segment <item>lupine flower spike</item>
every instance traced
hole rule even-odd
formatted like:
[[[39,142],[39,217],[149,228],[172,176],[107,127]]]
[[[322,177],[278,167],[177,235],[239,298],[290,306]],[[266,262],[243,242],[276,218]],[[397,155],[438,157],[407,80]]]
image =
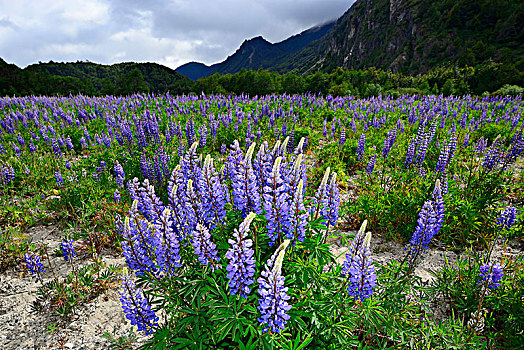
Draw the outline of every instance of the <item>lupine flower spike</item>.
[[[61,247],[63,255],[65,261],[70,261],[73,257],[77,255],[73,244],[74,240],[65,240],[61,242]]]
[[[346,260],[343,264],[342,275],[348,275],[348,286],[347,288],[348,294],[358,300],[362,301],[370,297],[373,293],[373,289],[376,285],[377,276],[376,275],[370,250],[371,231],[365,234],[365,232],[367,221],[364,221],[358,233],[353,241],[349,251],[346,255]]]
[[[229,239],[228,242],[231,246],[225,256],[230,261],[226,268],[229,281],[230,292],[232,296],[239,293],[241,297],[247,297],[251,290],[249,286],[254,283],[255,266],[254,251],[251,247],[253,244],[252,240],[247,238],[249,231],[250,225],[256,215],[255,213],[251,212],[240,225],[239,228],[234,230],[233,239]]]
[[[38,277],[45,271],[40,256],[34,255],[29,254],[31,253],[26,253],[24,259],[25,257],[25,262],[27,270],[30,272],[33,277]]]
[[[500,282],[504,274],[502,266],[495,264],[487,264],[480,267],[480,272],[479,276],[483,279],[477,283],[480,284],[486,281],[489,289],[497,290],[501,286]]]
[[[134,283],[129,278],[124,276],[122,283],[122,289],[119,293],[121,296],[120,300],[122,305],[123,310],[126,316],[125,317],[130,320],[132,325],[136,325],[139,331],[144,331],[147,335],[153,332],[154,328],[158,326],[158,319],[147,300],[143,295],[141,289],[136,287]]]
[[[262,332],[270,331],[278,333],[286,328],[285,326],[290,317],[286,312],[290,310],[292,306],[287,303],[290,298],[287,294],[288,287],[284,287],[285,278],[281,273],[285,251],[290,242],[289,240],[284,240],[269,260],[257,281],[260,286],[258,292],[261,296],[258,308],[262,316],[258,320],[261,324],[266,325]]]

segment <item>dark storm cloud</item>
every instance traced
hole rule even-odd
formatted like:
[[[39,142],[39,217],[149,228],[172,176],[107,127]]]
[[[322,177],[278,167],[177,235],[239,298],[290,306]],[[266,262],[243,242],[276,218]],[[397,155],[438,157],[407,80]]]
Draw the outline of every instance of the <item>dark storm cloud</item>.
[[[277,42],[310,27],[338,17],[349,8],[353,1],[344,0],[279,0],[252,1],[232,0],[219,1],[205,0],[140,0],[41,0],[37,2],[26,0],[13,1],[1,0],[3,14],[0,18],[0,57],[22,66],[39,61],[65,61],[88,60],[107,64],[124,61],[151,61],[167,65],[173,68],[190,61],[199,61],[209,64],[221,61],[234,52],[244,40],[260,35],[272,42]]]

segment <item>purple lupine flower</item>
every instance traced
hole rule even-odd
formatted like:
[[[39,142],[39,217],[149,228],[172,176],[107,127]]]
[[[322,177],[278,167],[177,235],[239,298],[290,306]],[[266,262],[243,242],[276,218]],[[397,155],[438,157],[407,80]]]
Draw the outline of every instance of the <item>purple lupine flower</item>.
[[[365,150],[365,141],[366,143],[365,137],[365,133],[362,133],[359,139],[357,149],[357,159],[359,159],[359,160],[364,156]]]
[[[180,262],[181,258],[179,252],[180,247],[178,239],[173,230],[170,210],[166,208],[161,214],[158,220],[155,220],[155,234],[154,238],[156,262],[159,269],[170,275],[174,272],[174,268],[182,266]]]
[[[464,138],[463,146],[464,148],[468,147],[469,142],[470,138],[469,132],[468,134],[467,132]]]
[[[205,124],[202,124],[199,130],[199,147],[203,148],[206,146],[207,134],[207,128]]]
[[[435,226],[433,236],[437,235],[442,227],[444,219],[444,214],[445,210],[442,190],[441,189],[439,180],[437,180],[435,186],[432,196],[434,207],[436,213]]]
[[[340,199],[339,190],[336,182],[337,174],[333,172],[330,180],[327,186],[325,198],[323,202],[323,206],[321,212],[322,216],[328,221],[324,225],[334,227],[338,220],[339,215]]]
[[[66,160],[65,167],[69,170],[71,170],[71,166],[72,167],[69,161],[70,160]]]
[[[119,189],[115,189],[114,194],[114,199],[115,203],[120,203],[121,201],[121,195],[119,191],[117,190]]]
[[[368,175],[371,175],[373,172],[377,156],[377,154],[374,154],[370,159],[368,164],[366,168],[366,171]]]
[[[213,158],[209,155],[207,155],[204,161],[198,187],[203,211],[203,220],[206,224],[211,229],[220,224],[226,215],[225,207],[226,201],[226,196],[225,192],[213,163]]]
[[[410,241],[409,240],[410,246],[409,250],[410,258],[410,266],[413,266],[420,253],[425,249],[429,249],[428,245],[433,237],[435,232],[436,212],[432,201],[426,201],[419,213],[419,218],[417,221],[418,225],[416,228]]]
[[[70,239],[69,240],[65,240],[61,242],[61,248],[63,255],[65,261],[71,261],[73,257],[77,255],[77,254],[73,245],[74,241]]]
[[[501,231],[503,230],[507,230],[512,227],[514,223],[517,215],[517,210],[515,207],[511,206],[504,210],[501,217],[497,219],[497,223]]]
[[[407,148],[406,161],[405,159],[404,167],[406,168],[412,163],[415,152],[416,140],[414,137],[410,142]]]
[[[323,136],[326,137],[327,137],[327,119],[324,119],[323,126]]]
[[[136,325],[139,331],[144,331],[147,335],[153,332],[154,328],[158,327],[158,322],[159,318],[157,317],[143,294],[141,289],[136,287],[136,286],[129,278],[125,277],[122,280],[122,289],[119,293],[121,297],[120,299],[125,316],[129,321],[130,319],[132,325]]]
[[[26,253],[24,257],[26,267],[33,277],[37,277],[42,273],[45,271],[43,264],[42,264],[40,256],[36,255],[31,255],[30,253]]]
[[[227,153],[226,152],[227,147],[226,144],[222,144],[220,149],[220,153],[223,154]]]
[[[58,170],[55,173],[55,179],[58,185],[59,186],[63,186],[64,184],[61,172],[62,171]]]
[[[346,135],[345,128],[346,127],[342,128],[340,135],[339,143],[340,147],[343,147],[344,146],[346,139]]]
[[[60,148],[55,138],[53,137],[51,137],[51,142],[53,150],[54,153],[57,158],[61,158],[62,157],[62,153]]]
[[[233,201],[236,207],[243,213],[247,215],[248,212],[253,211],[258,214],[262,213],[260,193],[259,194],[256,178],[253,169],[251,160],[255,146],[256,146],[254,142],[248,150],[244,158],[236,159],[237,164],[236,168],[230,167],[231,164],[228,165],[229,170],[233,171],[234,175],[232,179],[231,185],[233,189]]]
[[[84,137],[81,137],[80,140],[80,142],[82,149],[88,148],[87,142],[86,141]]]
[[[216,244],[212,242],[210,234],[208,228],[199,223],[196,225],[196,229],[193,233],[193,238],[191,242],[194,248],[194,252],[198,257],[199,262],[203,265],[206,266],[210,264],[213,271],[222,267],[216,263],[221,259],[218,257],[218,253],[216,249]]]
[[[235,295],[239,292],[241,297],[247,297],[251,290],[249,286],[254,283],[255,266],[254,251],[251,247],[253,244],[252,240],[247,238],[249,227],[256,215],[255,213],[251,212],[240,225],[238,230],[235,228],[233,235],[233,239],[229,239],[228,242],[231,246],[225,256],[229,261],[229,262],[226,268],[229,281],[228,285],[230,288],[231,295]]]
[[[477,283],[480,284],[484,281],[487,281],[489,290],[490,289],[496,290],[501,286],[500,282],[504,274],[502,266],[495,264],[488,264],[480,266],[480,272],[479,276],[483,279]]]
[[[264,202],[265,216],[268,221],[267,226],[267,234],[270,239],[269,245],[273,246],[275,242],[288,234],[290,230],[289,227],[289,194],[287,188],[288,184],[283,181],[280,172],[282,157],[278,157],[275,161],[270,177],[268,185],[264,187]]]
[[[125,173],[123,168],[121,164],[117,161],[116,161],[114,165],[115,181],[119,187],[123,187],[124,179],[125,181]]]
[[[289,136],[289,140],[287,144],[287,153],[292,154],[294,150],[295,138],[295,125],[293,125],[293,129],[292,129],[290,134]]]
[[[31,152],[36,152],[36,147],[33,142],[33,140],[29,140],[29,148]]]
[[[502,151],[501,146],[503,145],[504,141],[504,140],[500,141],[500,134],[494,141],[493,143],[487,152],[482,165],[485,169],[490,170],[491,170],[499,163],[501,159]]]
[[[342,275],[348,275],[348,286],[347,288],[348,294],[358,300],[362,301],[372,296],[374,286],[375,288],[377,278],[370,250],[371,233],[369,231],[364,237],[362,234],[361,244],[356,245],[358,248],[354,251],[352,255],[346,254],[346,259],[343,264]]]
[[[0,165],[0,182],[5,186],[11,182],[15,177],[15,174],[14,169],[10,164],[2,162]]]
[[[477,140],[477,141],[474,147],[475,152],[479,154],[479,155],[483,155],[487,146],[487,142],[489,141],[482,136],[481,137],[481,138]]]
[[[135,199],[129,212],[129,216],[126,217],[124,223],[123,235],[121,245],[126,262],[131,269],[134,270],[137,275],[142,275],[147,272],[155,272],[154,253],[153,249],[154,245],[150,222],[140,217],[138,209],[138,200]]]
[[[291,202],[291,212],[290,216],[291,228],[287,237],[292,240],[293,245],[297,242],[295,241],[303,242],[305,238],[305,229],[307,222],[308,214],[304,205],[303,196],[304,193],[303,188],[303,180],[301,179],[296,189]]]
[[[282,265],[286,249],[289,244],[289,240],[284,240],[269,260],[257,281],[259,284],[259,288],[258,292],[260,296],[258,309],[262,315],[258,320],[262,325],[266,325],[263,330],[264,333],[271,329],[272,332],[279,333],[286,328],[285,326],[290,317],[286,312],[290,310],[291,306],[287,302],[290,298],[287,294],[288,287],[284,287],[285,278],[282,274]]]

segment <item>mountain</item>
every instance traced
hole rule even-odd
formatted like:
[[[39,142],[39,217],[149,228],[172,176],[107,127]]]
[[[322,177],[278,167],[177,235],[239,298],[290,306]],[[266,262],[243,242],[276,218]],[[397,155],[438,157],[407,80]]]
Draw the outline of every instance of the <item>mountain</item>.
[[[358,69],[372,66],[393,71],[414,74],[423,73],[438,65],[452,63],[474,66],[490,60],[519,67],[520,72],[524,67],[524,3],[520,0],[452,0],[437,1],[429,0],[357,0],[336,22],[327,34],[274,65],[272,69],[280,71],[294,71],[303,73],[319,70],[329,71],[337,67]]]
[[[200,77],[209,75],[213,68],[202,63],[196,62],[190,62],[177,68],[176,72],[189,78],[196,81]]]
[[[256,70],[260,68],[270,69],[277,64],[314,41],[322,37],[333,26],[334,22],[330,22],[325,24],[308,29],[281,42],[273,44],[266,40],[260,36],[244,41],[235,53],[227,57],[224,61],[208,66],[201,63],[191,62],[178,67],[175,71],[188,77],[194,80],[204,76],[208,76],[215,73],[224,74],[230,73],[233,74],[238,72],[244,68],[250,70]]]
[[[125,94],[130,91],[125,91],[123,84],[135,84],[140,91],[161,92],[171,91],[172,92],[189,92],[192,82],[186,77],[165,66],[154,63],[139,63],[129,62],[110,65],[105,65],[82,61],[63,63],[51,62],[34,64],[23,69],[30,72],[48,74],[53,76],[68,77],[91,82],[96,90],[100,91],[109,88],[113,88],[117,94]]]

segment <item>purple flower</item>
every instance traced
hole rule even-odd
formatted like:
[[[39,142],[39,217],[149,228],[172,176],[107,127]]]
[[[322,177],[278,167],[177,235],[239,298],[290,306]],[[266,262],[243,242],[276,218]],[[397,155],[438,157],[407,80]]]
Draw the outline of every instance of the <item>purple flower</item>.
[[[233,235],[233,239],[229,239],[228,242],[231,246],[225,256],[230,261],[226,267],[230,290],[231,295],[236,295],[239,291],[241,297],[247,297],[251,290],[249,286],[254,283],[255,266],[254,251],[251,247],[253,244],[252,240],[247,238],[249,231],[249,227],[256,214],[251,212],[240,225],[239,229],[235,229]]]
[[[0,182],[5,186],[11,182],[15,177],[15,173],[13,168],[10,164],[1,162],[0,167]]]
[[[357,159],[359,159],[359,160],[363,157],[365,150],[365,141],[366,143],[365,137],[365,133],[362,133],[359,139],[357,149]]]
[[[114,165],[115,180],[118,186],[123,187],[123,185],[125,178],[125,173],[123,168],[121,164],[117,161],[116,161]]]
[[[115,203],[120,203],[121,199],[121,197],[120,193],[117,188],[114,192],[114,199]]]
[[[129,278],[124,277],[122,281],[122,289],[119,293],[121,297],[120,299],[125,316],[129,321],[130,319],[132,325],[136,325],[139,331],[144,331],[147,335],[153,332],[153,328],[158,327],[158,318],[146,299],[143,295],[141,289],[136,287],[134,283]]]
[[[259,285],[258,293],[260,296],[258,309],[262,315],[257,319],[262,325],[266,325],[262,332],[267,332],[270,328],[272,332],[280,333],[280,331],[285,329],[285,326],[290,317],[286,312],[290,310],[291,306],[287,302],[290,298],[287,294],[288,287],[284,287],[285,278],[282,274],[282,264],[286,249],[290,240],[285,240],[278,248],[269,260],[257,281]]]
[[[414,137],[410,142],[407,148],[406,161],[405,159],[404,167],[406,168],[412,163],[415,152],[416,140]]]
[[[340,147],[343,147],[346,140],[346,132],[344,127],[341,131],[339,142]]]
[[[180,267],[181,265],[180,261],[181,259],[179,252],[180,247],[178,239],[172,228],[171,211],[166,208],[163,211],[158,220],[155,221],[155,229],[154,240],[156,260],[156,264],[159,269],[169,274],[173,273],[175,267]]]
[[[444,205],[443,194],[440,186],[440,182],[441,181],[437,180],[435,186],[434,191],[432,195],[433,202],[436,213],[436,218],[434,232],[433,236],[437,235],[441,228],[444,220],[444,212],[445,210]]]
[[[259,194],[256,178],[253,169],[251,159],[254,151],[255,143],[253,143],[247,151],[244,159],[238,159],[235,168],[231,167],[229,168],[230,172],[234,174],[231,184],[233,191],[233,201],[235,205],[240,211],[246,215],[248,212],[253,211],[258,214],[262,214],[260,192]],[[229,163],[228,167],[232,165]]]
[[[57,170],[55,173],[55,179],[58,185],[59,186],[63,186],[64,184],[61,172],[59,171],[61,170]]]
[[[504,274],[502,266],[495,264],[488,264],[480,267],[480,272],[479,277],[481,277],[483,281],[488,281],[488,288],[496,290],[501,286],[500,282]],[[483,282],[480,280],[479,284]]]
[[[339,190],[336,182],[337,174],[333,172],[330,180],[327,186],[326,192],[327,193],[323,202],[323,206],[321,212],[323,217],[328,220],[326,226],[330,225],[334,227],[338,221],[340,201]]]
[[[24,259],[25,257],[25,261],[26,267],[33,277],[37,277],[38,276],[45,271],[40,256],[36,255],[31,255],[30,253],[26,253]]]
[[[419,218],[417,221],[418,225],[416,228],[410,241],[410,249],[409,253],[410,262],[410,266],[414,265],[419,255],[424,249],[429,249],[428,245],[433,237],[435,233],[436,216],[436,212],[432,201],[426,201],[419,213]]]
[[[304,193],[303,188],[303,180],[301,179],[296,189],[292,199],[291,206],[290,220],[291,224],[290,232],[286,237],[292,240],[293,245],[297,242],[295,241],[303,242],[305,238],[305,229],[307,222],[308,214],[304,205],[303,196]]]
[[[268,221],[267,226],[267,234],[271,241],[270,246],[274,245],[276,241],[287,235],[290,231],[289,212],[289,194],[287,190],[287,183],[285,183],[281,177],[280,170],[282,157],[278,157],[275,161],[270,177],[270,180],[268,185],[264,187],[264,204],[265,216]]]
[[[350,252],[346,254],[346,259],[343,264],[342,275],[348,275],[348,286],[347,288],[348,294],[358,300],[362,301],[370,297],[373,293],[373,289],[376,285],[377,278],[369,246],[370,246],[371,234],[369,231],[365,236],[364,234],[366,224],[366,220],[361,227],[365,228],[361,229],[354,240]]]
[[[216,244],[212,242],[210,234],[208,228],[199,223],[196,225],[196,229],[193,234],[192,244],[194,248],[194,252],[198,257],[200,263],[205,266],[211,263],[211,269],[213,270],[221,268],[221,266],[217,264],[220,259],[218,256],[218,253],[216,249]]]
[[[370,175],[374,172],[373,171],[375,164],[377,156],[377,154],[374,154],[370,159],[370,160],[366,168],[366,171],[368,175]]]
[[[499,226],[501,231],[507,229],[511,228],[515,222],[515,221],[517,214],[517,210],[515,207],[511,206],[507,208],[506,208],[501,217],[497,219],[497,222]]]
[[[213,163],[213,158],[209,155],[207,155],[204,162],[198,187],[200,195],[200,199],[203,213],[203,220],[209,227],[211,229],[220,224],[226,215],[225,209],[226,199],[226,195],[224,186],[221,183],[217,172]]]
[[[75,242],[72,240],[65,240],[61,242],[61,248],[63,255],[65,261],[70,261],[73,257],[77,255],[73,244]]]

